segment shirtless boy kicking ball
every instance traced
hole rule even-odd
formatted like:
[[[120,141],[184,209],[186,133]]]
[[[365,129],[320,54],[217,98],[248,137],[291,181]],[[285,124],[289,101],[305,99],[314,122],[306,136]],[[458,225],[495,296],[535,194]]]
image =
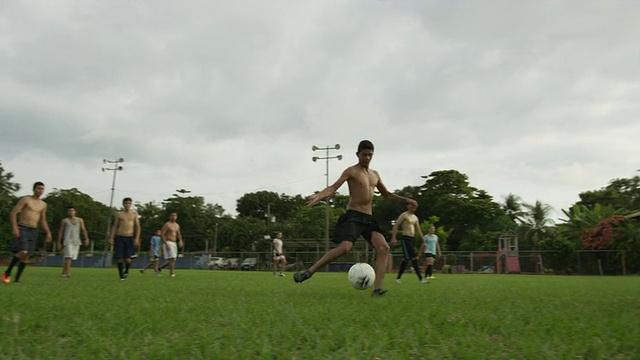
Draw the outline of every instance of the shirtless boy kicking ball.
[[[349,188],[350,198],[346,213],[340,217],[335,228],[334,241],[338,246],[328,252],[317,262],[307,270],[294,274],[294,281],[300,283],[310,278],[316,271],[338,258],[348,253],[359,236],[363,236],[374,248],[376,252],[375,270],[376,274],[372,296],[380,296],[387,292],[382,287],[386,269],[387,258],[389,251],[389,247],[380,228],[372,215],[372,203],[375,188],[388,200],[417,205],[415,200],[397,195],[389,191],[383,183],[377,171],[369,168],[374,152],[374,145],[368,140],[364,140],[359,143],[356,154],[358,159],[358,163],[347,168],[336,182],[320,192],[308,197],[307,205],[311,206],[319,201],[332,195],[346,182]]]

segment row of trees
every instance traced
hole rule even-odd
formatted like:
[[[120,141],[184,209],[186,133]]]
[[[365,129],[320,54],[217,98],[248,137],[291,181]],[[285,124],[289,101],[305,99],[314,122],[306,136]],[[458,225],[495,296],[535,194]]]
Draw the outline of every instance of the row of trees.
[[[496,251],[498,236],[511,229],[519,235],[521,249],[550,250],[560,254],[568,254],[579,249],[613,249],[623,251],[640,263],[640,248],[636,224],[623,216],[640,210],[640,177],[613,180],[604,188],[579,194],[581,200],[565,212],[566,218],[556,224],[550,217],[551,207],[538,201],[532,204],[525,203],[518,195],[510,194],[499,203],[484,190],[471,186],[467,176],[455,170],[443,170],[423,176],[424,182],[421,186],[408,186],[395,192],[417,200],[419,206],[417,213],[425,231],[430,224],[435,224],[444,248],[450,251]],[[186,251],[212,251],[214,246],[219,251],[267,250],[270,245],[268,241],[259,241],[267,234],[272,235],[277,230],[284,231],[286,238],[305,239],[320,239],[324,238],[325,206],[306,207],[302,195],[294,196],[267,191],[248,193],[237,200],[236,217],[229,215],[220,205],[206,203],[203,197],[189,195],[189,190],[179,189],[175,194],[161,202],[137,203],[136,208],[141,218],[144,247],[153,232],[161,227],[171,212],[176,212],[183,230]],[[75,188],[51,191],[44,200],[49,204],[48,217],[54,237],[69,204],[73,204],[86,223],[97,251],[105,249],[108,217],[115,211]],[[12,181],[13,174],[4,170],[0,164],[0,237],[10,237],[9,212],[17,200],[16,195],[21,187]],[[377,195],[374,200],[374,215],[384,231],[391,232],[392,222],[405,208],[404,204],[389,202]],[[344,211],[348,202],[348,196],[337,194],[330,201],[330,229]],[[8,241],[1,241],[0,252],[8,247]]]

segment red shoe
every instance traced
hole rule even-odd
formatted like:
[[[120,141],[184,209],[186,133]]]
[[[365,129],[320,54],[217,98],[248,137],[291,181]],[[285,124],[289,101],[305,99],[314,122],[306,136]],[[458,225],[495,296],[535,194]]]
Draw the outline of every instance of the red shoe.
[[[3,283],[8,284],[12,281],[11,280],[10,276],[7,276],[6,272],[2,272],[2,274],[1,279]]]

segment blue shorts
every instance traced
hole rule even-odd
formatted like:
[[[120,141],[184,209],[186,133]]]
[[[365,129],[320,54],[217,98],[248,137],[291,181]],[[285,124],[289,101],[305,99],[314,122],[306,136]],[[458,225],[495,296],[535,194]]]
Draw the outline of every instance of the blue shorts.
[[[114,239],[114,258],[119,259],[129,259],[134,254],[133,237],[128,237],[116,235]]]
[[[19,225],[20,236],[15,238],[12,245],[11,250],[13,253],[17,253],[23,251],[30,253],[34,253],[35,252],[37,237],[38,239],[38,232],[37,228],[25,226],[26,225]]]
[[[372,232],[378,232],[383,235],[383,231],[379,227],[376,220],[374,219],[372,215],[363,213],[355,210],[347,210],[337,221],[334,234],[334,243],[340,243],[343,241],[348,241],[355,242],[361,235],[371,244]]]

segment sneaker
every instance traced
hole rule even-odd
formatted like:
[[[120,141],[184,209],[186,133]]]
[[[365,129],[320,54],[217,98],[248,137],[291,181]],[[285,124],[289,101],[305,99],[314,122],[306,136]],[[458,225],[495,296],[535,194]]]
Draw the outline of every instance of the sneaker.
[[[279,276],[281,277],[285,277],[285,274],[284,273],[280,273]]]
[[[64,278],[69,278],[70,276],[70,274],[62,274],[61,277]]]
[[[425,283],[429,283],[428,282],[427,278],[422,278],[420,281],[420,283],[427,284]]]
[[[121,282],[125,281],[125,277],[121,277],[120,280]]]
[[[175,273],[173,273],[169,275],[171,276],[169,277],[173,277],[172,278],[176,276]]]
[[[134,259],[138,257],[138,254],[133,254],[130,258],[130,259]]]
[[[161,276],[161,272],[160,271],[156,271],[155,273],[157,276]]]
[[[313,274],[310,274],[308,270],[307,271],[299,272],[295,274],[294,274],[293,278],[296,283],[300,283],[309,279],[312,275]]]
[[[399,284],[403,283],[402,282],[401,279],[396,279],[395,282]]]
[[[432,280],[436,278],[432,275],[432,276],[427,277],[427,279]]]
[[[126,273],[123,273],[123,279],[128,277],[128,272],[124,272]]]
[[[6,272],[2,272],[2,276],[1,279],[3,283],[8,284],[11,282],[11,277],[6,274]]]
[[[380,289],[374,289],[371,295],[373,297],[381,297],[385,295],[388,290]]]

